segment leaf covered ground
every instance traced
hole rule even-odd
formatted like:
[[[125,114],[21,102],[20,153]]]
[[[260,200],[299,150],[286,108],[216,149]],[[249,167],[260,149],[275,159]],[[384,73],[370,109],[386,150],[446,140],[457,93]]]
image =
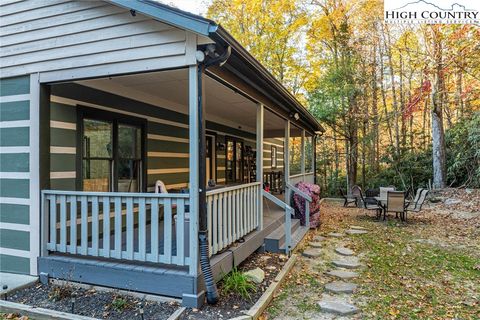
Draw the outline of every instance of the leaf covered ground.
[[[422,213],[409,217],[408,223],[404,224],[390,216],[386,222],[379,222],[374,219],[372,213],[366,217],[364,209],[344,208],[337,202],[324,202],[321,209],[322,215],[322,225],[319,230],[312,231],[309,238],[315,235],[324,235],[332,231],[344,231],[352,225],[363,226],[369,230],[368,234],[349,237],[347,246],[357,252],[364,266],[360,271],[360,277],[354,280],[360,287],[350,299],[363,311],[350,319],[480,319],[480,216],[466,219],[454,219],[451,215],[437,214],[435,209],[440,209],[439,205],[428,207]],[[322,296],[324,284],[332,280],[324,272],[331,269],[329,253],[333,250],[327,249],[319,262],[304,258],[298,262],[288,279],[264,315],[264,319],[334,319],[331,315],[321,313],[316,303]]]

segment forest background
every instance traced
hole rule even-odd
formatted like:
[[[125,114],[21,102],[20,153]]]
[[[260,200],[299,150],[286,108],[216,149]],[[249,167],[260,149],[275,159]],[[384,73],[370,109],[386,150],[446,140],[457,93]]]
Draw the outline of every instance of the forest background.
[[[327,130],[317,143],[317,183],[321,186],[323,196],[337,194],[340,188],[346,189],[358,184],[365,189],[391,184],[403,190],[423,186],[480,188],[480,27],[476,25],[403,25],[385,24],[383,20],[383,1],[375,0],[212,0],[206,15],[221,24],[245,47],[314,114]],[[294,142],[292,146],[291,161],[294,166],[299,160],[299,144]]]

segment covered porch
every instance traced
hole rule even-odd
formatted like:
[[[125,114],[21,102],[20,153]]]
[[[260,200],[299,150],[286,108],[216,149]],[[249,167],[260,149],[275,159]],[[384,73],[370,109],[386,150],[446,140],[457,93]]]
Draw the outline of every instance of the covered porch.
[[[122,76],[50,84],[45,86],[49,118],[44,121],[42,129],[49,137],[43,147],[48,164],[49,186],[42,190],[42,255],[39,259],[39,271],[45,276],[171,296],[181,297],[186,305],[195,305],[203,291],[198,253],[199,207],[203,203],[197,198],[204,184],[209,248],[214,275],[217,280],[256,250],[263,246],[268,235],[280,228],[283,233],[277,241],[277,249],[287,253],[292,249],[292,234],[300,225],[291,221],[292,208],[283,200],[290,181],[290,150],[298,152],[298,173],[293,179],[309,180],[313,170],[309,171],[307,158],[313,164],[313,152],[306,156],[308,136],[313,140],[313,132],[302,129],[301,122],[293,126],[294,116],[260,104],[233,83],[213,72],[203,72],[196,66],[187,68]],[[276,182],[275,199],[263,190],[263,184],[273,172],[280,177]],[[205,155],[202,159],[198,143],[204,127]],[[199,168],[202,164],[205,168],[202,177]]]

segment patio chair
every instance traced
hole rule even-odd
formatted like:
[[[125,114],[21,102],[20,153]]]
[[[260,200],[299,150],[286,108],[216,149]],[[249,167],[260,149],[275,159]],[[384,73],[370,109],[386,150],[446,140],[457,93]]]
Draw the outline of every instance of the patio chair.
[[[402,218],[403,216],[406,208],[405,201],[405,192],[401,191],[387,191],[387,200],[384,212],[384,220],[386,220],[386,214],[389,212],[395,212],[397,215],[397,217],[399,213]]]
[[[426,197],[429,191],[428,189],[419,188],[417,191],[417,194],[413,203],[407,206],[406,206],[402,221],[407,221],[407,213],[410,212],[420,212],[424,203],[426,199]]]
[[[379,197],[382,199],[387,199],[387,192],[391,191],[395,191],[395,187],[393,186],[389,186],[387,187],[380,187],[379,190]]]
[[[362,193],[360,189],[360,195],[363,205],[364,209],[369,210],[375,210],[376,212],[376,217],[379,218],[380,218],[381,214],[383,209],[380,204],[374,197],[364,198]]]
[[[341,187],[340,189],[339,187],[339,191],[342,197],[343,199],[344,197],[344,205],[342,206],[347,207],[350,203],[354,203],[356,207],[357,205],[358,207],[358,203],[356,198],[352,196],[347,196]]]
[[[358,208],[358,203],[360,200],[361,202],[363,197],[362,193],[362,190],[360,186],[356,185],[355,184],[352,188],[352,197],[354,197],[357,201],[356,203]]]

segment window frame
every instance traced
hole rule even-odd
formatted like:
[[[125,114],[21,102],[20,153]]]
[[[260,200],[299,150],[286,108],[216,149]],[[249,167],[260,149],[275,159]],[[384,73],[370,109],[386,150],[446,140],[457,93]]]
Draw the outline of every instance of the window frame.
[[[271,154],[270,158],[271,162],[271,169],[277,169],[277,163],[278,157],[277,150],[277,146],[271,145]]]
[[[112,123],[112,158],[110,183],[109,188],[109,192],[118,192],[118,164],[120,159],[118,149],[118,127],[121,124],[139,127],[141,132],[140,168],[139,183],[139,192],[146,192],[147,188],[147,139],[146,131],[147,125],[147,120],[137,117],[88,107],[77,105],[77,125],[76,168],[76,189],[82,191],[83,189],[83,172],[84,148],[83,141],[84,129],[83,124],[85,119],[104,121]]]

